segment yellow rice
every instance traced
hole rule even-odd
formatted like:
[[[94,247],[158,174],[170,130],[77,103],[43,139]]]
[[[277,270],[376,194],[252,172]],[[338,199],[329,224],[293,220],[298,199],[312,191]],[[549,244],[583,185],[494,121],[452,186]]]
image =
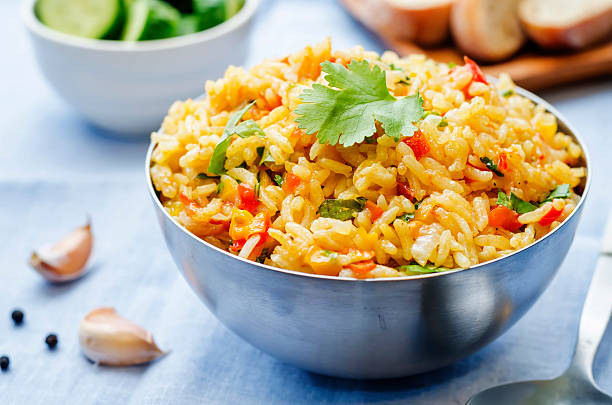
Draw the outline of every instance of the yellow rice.
[[[502,96],[515,86],[504,74],[494,86],[472,81],[472,74],[465,69],[453,69],[417,54],[401,59],[392,51],[380,55],[359,48],[333,51],[329,40],[282,59],[268,60],[248,70],[230,66],[221,80],[206,82],[206,98],[173,103],[160,131],[151,135],[156,146],[152,156],[151,178],[167,211],[190,231],[213,245],[227,249],[233,241],[228,229],[253,218],[235,206],[239,181],[254,186],[260,178],[259,210],[266,210],[272,219],[268,240],[261,246],[259,234],[250,238],[236,254],[254,261],[264,246],[269,254],[259,259],[269,265],[302,272],[356,277],[350,264],[372,259],[376,265],[364,277],[391,277],[405,275],[396,269],[401,265],[413,263],[450,268],[465,268],[504,256],[537,240],[560,224],[575,208],[580,197],[573,193],[569,199],[556,199],[518,217],[523,226],[517,233],[488,225],[488,212],[496,205],[498,188],[527,201],[542,201],[559,184],[579,185],[586,174],[579,145],[569,136],[558,131],[555,117],[521,95]],[[424,100],[424,109],[439,112],[416,123],[432,150],[418,161],[409,145],[380,135],[374,144],[363,143],[349,147],[324,145],[298,128],[294,118],[301,91],[316,82],[326,84],[319,65],[326,60],[346,64],[352,59],[368,61],[386,71],[388,89],[396,98],[419,92]],[[255,104],[242,119],[255,119],[266,135],[232,139],[225,164],[227,173],[216,179],[197,179],[197,174],[206,172],[213,151],[231,114],[255,99]],[[346,221],[320,217],[316,211],[326,198],[349,199],[361,196],[380,206],[384,213],[373,222],[368,208]],[[504,177],[494,176],[479,159],[505,153],[510,168]],[[301,180],[295,191],[285,190],[274,182],[274,175],[286,177],[288,172]],[[553,206],[563,214],[547,227],[537,223]],[[420,207],[397,191],[397,181],[408,183]],[[258,147],[267,149],[275,162],[259,166]],[[390,69],[390,65],[403,68],[410,78],[409,85],[399,83],[406,73]],[[410,222],[397,218],[407,213],[416,214]],[[442,114],[449,125],[438,127]],[[181,195],[194,202],[189,209]],[[220,181],[224,188],[218,193]]]

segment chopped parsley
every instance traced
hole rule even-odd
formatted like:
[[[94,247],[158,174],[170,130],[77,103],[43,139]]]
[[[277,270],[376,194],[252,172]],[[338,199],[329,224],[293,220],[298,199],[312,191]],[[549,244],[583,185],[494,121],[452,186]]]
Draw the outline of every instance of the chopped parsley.
[[[251,102],[245,106],[245,107],[231,115],[221,137],[220,141],[216,145],[209,163],[208,172],[219,175],[224,174],[225,170],[224,166],[226,158],[226,152],[230,144],[232,135],[234,134],[238,124],[242,117],[252,106],[255,102]]]
[[[556,187],[543,202],[548,202],[553,200],[554,199],[566,199],[570,197],[571,196],[570,185],[568,184],[563,184]]]
[[[495,174],[500,177],[504,177],[504,174],[500,171],[499,170],[497,164],[494,163],[490,158],[486,157],[481,157],[480,160],[487,168]]]
[[[357,197],[359,198],[346,200],[338,199],[327,199],[322,203],[317,211],[321,217],[332,218],[344,221],[354,218],[354,214],[363,210],[366,202],[366,199],[362,197]]]
[[[321,64],[328,86],[315,83],[312,87],[303,91],[300,97],[303,102],[296,110],[298,126],[308,134],[317,134],[318,143],[324,144],[349,146],[362,142],[376,131],[376,122],[380,123],[386,134],[394,139],[399,141],[402,136],[411,137],[417,129],[413,123],[419,120],[423,114],[423,99],[417,94],[397,99],[390,94],[386,85],[386,73],[376,65],[371,68],[367,60],[352,60],[347,68],[340,64],[326,61]]]
[[[509,197],[502,191],[498,189],[498,197],[497,204],[504,206],[515,211],[520,214],[523,214],[535,210],[537,207],[534,205],[517,197],[514,193],[511,193]]]
[[[282,187],[283,183],[283,177],[278,174],[275,174],[274,176],[274,180],[276,184],[280,187]]]
[[[396,269],[402,272],[409,276],[414,275],[418,275],[434,273],[442,272],[447,271],[452,269],[442,267],[437,267],[429,265],[427,266],[422,266],[418,264],[412,264],[408,265],[402,265]]]

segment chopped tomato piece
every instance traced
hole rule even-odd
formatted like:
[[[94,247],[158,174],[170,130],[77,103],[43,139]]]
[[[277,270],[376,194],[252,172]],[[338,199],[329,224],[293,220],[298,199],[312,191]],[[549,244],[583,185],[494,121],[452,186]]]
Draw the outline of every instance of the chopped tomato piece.
[[[241,183],[238,185],[239,203],[237,204],[240,209],[246,210],[253,213],[259,204],[259,202],[255,194],[254,188],[248,184],[244,183]]]
[[[384,210],[376,204],[368,200],[365,205],[365,208],[369,210],[372,222],[376,221],[377,219],[381,217],[384,212]]]
[[[559,210],[552,207],[551,208],[538,222],[539,224],[543,226],[547,226],[559,218],[563,211],[562,209]]]
[[[510,231],[515,231],[519,229],[522,225],[517,219],[519,214],[505,206],[499,205],[489,212],[488,217],[489,221],[489,225],[496,227],[501,227]]]
[[[405,138],[401,141],[405,143],[412,149],[416,159],[419,160],[430,152],[430,147],[425,137],[420,130],[414,132],[413,136]]]
[[[355,263],[348,264],[348,268],[353,271],[353,276],[357,278],[368,278],[370,271],[377,267],[373,260],[364,261]]]
[[[505,153],[501,153],[503,154],[500,154],[498,162],[498,169],[503,172],[509,171],[508,170],[507,156]]]
[[[407,183],[401,182],[397,182],[397,193],[407,198],[412,202],[415,200],[414,191]]]
[[[478,65],[472,60],[468,57],[464,55],[464,59],[465,65],[469,70],[472,74],[473,78],[472,77],[472,81],[480,82],[485,84],[489,84],[485,76]]]
[[[285,192],[289,193],[293,193],[298,186],[300,185],[301,181],[301,179],[296,175],[292,173],[288,172],[285,177],[285,178],[283,182],[283,188]]]

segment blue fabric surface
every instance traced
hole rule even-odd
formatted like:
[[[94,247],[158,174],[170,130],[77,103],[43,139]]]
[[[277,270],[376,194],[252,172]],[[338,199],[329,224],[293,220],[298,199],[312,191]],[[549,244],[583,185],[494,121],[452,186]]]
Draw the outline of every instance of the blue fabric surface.
[[[3,0],[0,4],[0,38],[4,61],[0,65],[0,123],[2,128],[0,158],[0,352],[11,356],[11,371],[0,374],[0,401],[5,404],[352,404],[462,404],[475,392],[497,384],[524,379],[553,377],[564,370],[572,354],[581,307],[597,257],[604,219],[612,205],[608,163],[612,145],[607,117],[612,106],[612,82],[609,78],[543,93],[584,135],[593,158],[594,172],[593,190],[571,251],[552,284],[538,302],[517,325],[485,349],[449,367],[423,375],[388,381],[363,382],[334,379],[311,374],[284,364],[249,346],[219,324],[198,300],[180,276],[165,247],[144,185],[143,162],[147,141],[124,143],[86,124],[53,94],[38,72],[25,34],[17,15],[18,2]],[[266,0],[257,18],[249,64],[294,50],[330,35],[338,48],[360,44],[381,51],[381,45],[343,12],[338,3],[328,0]],[[89,310],[99,306],[113,306],[123,315],[149,328],[162,348],[172,350],[168,356],[148,366],[121,368],[95,367],[81,355],[77,340],[78,323]],[[58,286],[47,284],[25,264],[32,249],[81,224],[90,213],[96,238],[92,272],[79,282]],[[603,389],[612,393],[612,334],[609,327],[595,364],[595,375]],[[10,311],[18,305],[26,311],[26,322],[18,329],[11,324]],[[42,342],[48,332],[57,332],[61,343],[53,353]]]

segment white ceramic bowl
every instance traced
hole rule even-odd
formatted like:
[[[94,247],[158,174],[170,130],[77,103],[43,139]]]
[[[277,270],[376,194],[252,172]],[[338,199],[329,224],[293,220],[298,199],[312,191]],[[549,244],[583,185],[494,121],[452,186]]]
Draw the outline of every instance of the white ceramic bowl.
[[[205,80],[221,77],[228,65],[242,65],[247,55],[252,18],[259,4],[259,0],[247,0],[241,10],[226,22],[205,31],[173,38],[132,43],[118,41],[87,39],[64,34],[47,27],[39,21],[34,12],[35,0],[24,0],[22,17],[31,36],[36,57],[43,74],[60,96],[94,124],[123,136],[146,136],[158,127],[169,107],[175,100],[198,96],[203,92]]]

